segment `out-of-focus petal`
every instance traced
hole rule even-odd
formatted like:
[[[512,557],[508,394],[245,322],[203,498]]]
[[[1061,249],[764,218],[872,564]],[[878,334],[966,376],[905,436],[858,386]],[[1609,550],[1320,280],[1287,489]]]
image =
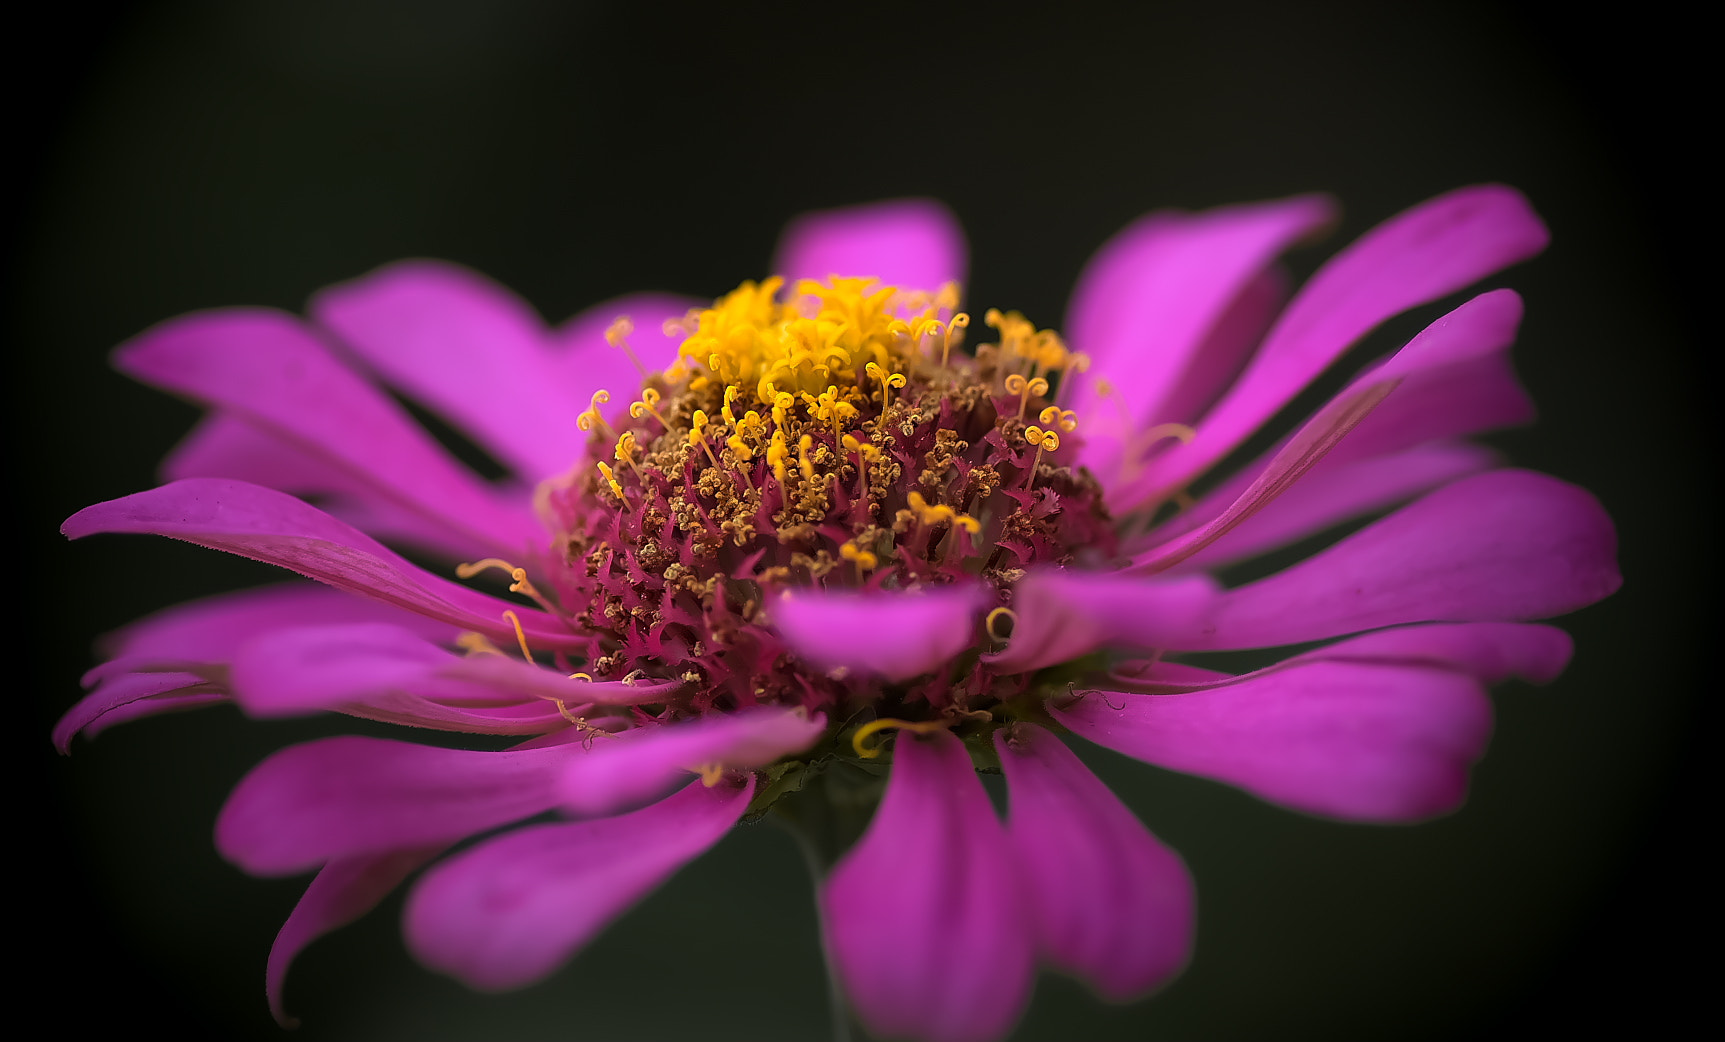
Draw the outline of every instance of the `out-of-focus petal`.
[[[1101,996],[1116,1002],[1131,1000],[1167,981],[1187,963],[1194,938],[1194,885],[1180,857],[1157,839],[1055,736],[1033,724],[1019,724],[1008,742],[1006,729],[995,732],[994,743],[1007,777],[1010,798],[1009,835],[1027,889],[1026,912],[1035,924],[1038,949],[1044,960],[1087,981]]]
[[[239,782],[217,817],[216,846],[225,858],[257,875],[285,875],[304,871],[334,860],[449,842],[552,809],[556,802],[556,780],[564,764],[584,754],[579,742],[497,752],[446,749],[368,737],[340,736],[289,747],[265,759]]]
[[[312,298],[308,313],[391,386],[450,421],[523,477],[535,482],[567,469],[580,455],[585,436],[572,421],[587,404],[559,382],[548,348],[549,330],[530,306],[507,289],[469,269],[441,261],[411,260],[388,265],[352,281],[327,288]]]
[[[1072,659],[1106,646],[1163,647],[1174,637],[1204,631],[1218,595],[1214,582],[1201,575],[1170,580],[1152,580],[1107,573],[1082,573],[1060,569],[1031,571],[1014,589],[1013,610],[1016,615],[1007,649],[983,657],[996,673],[1026,672]]]
[[[835,865],[820,894],[828,957],[862,1022],[876,1035],[946,1042],[983,1042],[1000,1038],[1011,1029],[1027,1000],[1033,973],[1032,941],[1005,833],[961,743],[946,731],[923,737],[900,734],[885,795],[864,837]]]
[[[747,807],[755,785],[752,775],[743,786],[704,786],[697,780],[670,797],[627,815],[571,823],[531,826],[494,839],[436,866],[414,887],[405,912],[405,935],[411,951],[429,967],[485,991],[524,987],[550,974],[618,916],[684,865],[717,842]]]
[[[772,269],[791,283],[804,278],[824,281],[831,276],[878,278],[884,284],[915,290],[935,290],[947,281],[965,281],[968,253],[962,229],[948,208],[930,199],[903,199],[872,204],[807,213],[791,221],[782,235]]]
[[[164,480],[175,481],[190,478],[227,478],[260,485],[302,497],[317,496],[324,510],[375,537],[405,543],[438,556],[457,559],[484,556],[486,548],[462,530],[403,507],[348,472],[239,417],[221,411],[206,414],[164,460],[160,469]],[[521,512],[531,511],[531,493],[522,490],[519,495]],[[500,490],[496,494],[507,500],[509,494]]]
[[[666,320],[683,318],[691,308],[713,303],[670,294],[640,293],[607,300],[581,312],[560,326],[552,336],[557,350],[552,362],[559,374],[559,386],[566,389],[581,410],[588,408],[593,393],[602,389],[611,393],[611,403],[602,410],[607,417],[626,412],[643,382],[642,374],[625,352],[607,342],[605,333],[618,318],[628,318],[632,327],[626,341],[648,372],[662,371],[675,360],[682,336],[665,331]]]
[[[299,1022],[285,1012],[283,990],[288,970],[296,957],[314,940],[359,918],[373,909],[413,871],[431,859],[442,847],[430,847],[338,860],[324,867],[314,879],[282,927],[270,951],[266,969],[266,993],[273,1018],[284,1028],[295,1028]]]
[[[229,700],[227,695],[200,675],[182,672],[123,673],[104,679],[60,718],[52,732],[52,741],[62,755],[69,754],[72,741],[80,733],[91,739],[109,727],[127,720],[221,703]]]
[[[784,640],[798,655],[824,671],[842,667],[856,673],[898,681],[940,669],[974,642],[982,591],[976,586],[924,590],[914,593],[830,593],[811,590],[782,596],[772,610],[772,621]]]
[[[1468,768],[1482,753],[1491,728],[1491,705],[1475,679],[1454,670],[1314,660],[1190,694],[1141,695],[1093,691],[1064,706],[1050,705],[1052,716],[1081,737],[1165,768],[1220,780],[1296,810],[1353,820],[1399,823],[1452,811],[1465,797]]]
[[[404,508],[453,528],[478,543],[514,555],[540,536],[531,514],[505,507],[477,477],[457,463],[393,401],[337,361],[298,319],[266,309],[231,309],[191,314],[156,326],[116,349],[115,367],[140,381],[233,413],[346,471]]]
[[[1407,623],[1431,621],[1471,622],[1532,620],[1570,612],[1605,597],[1619,587],[1614,526],[1596,500],[1584,490],[1545,475],[1519,470],[1499,470],[1464,478],[1439,489],[1291,568],[1222,595],[1203,625],[1167,637],[1159,646],[1183,650],[1216,650],[1284,645]]]
[[[1464,188],[1432,199],[1377,226],[1327,263],[1295,296],[1238,382],[1197,425],[1198,435],[1191,443],[1173,448],[1151,462],[1148,481],[1156,489],[1180,489],[1225,455],[1274,414],[1366,332],[1404,310],[1440,298],[1542,250],[1549,238],[1545,228],[1520,193],[1499,184]]]
[[[82,509],[62,524],[61,533],[74,539],[97,533],[143,533],[163,535],[286,568],[335,587],[507,643],[515,641],[514,630],[501,614],[505,609],[515,611],[535,648],[574,648],[582,641],[545,612],[513,605],[423,571],[350,526],[293,497],[247,483],[212,479],[189,479]]]
[[[1071,406],[1094,423],[1086,423],[1083,462],[1105,477],[1113,477],[1126,439],[1141,427],[1165,419],[1167,401],[1195,361],[1198,352],[1229,307],[1278,254],[1334,219],[1335,206],[1326,196],[1309,195],[1271,202],[1219,208],[1195,214],[1158,212],[1141,219],[1113,237],[1087,265],[1074,290],[1065,326],[1071,346],[1091,356],[1091,371],[1077,379]],[[1096,387],[1105,378],[1118,394],[1118,404],[1105,402]]]
[[[559,782],[562,807],[574,813],[593,816],[614,813],[637,806],[664,793],[689,773],[710,765],[731,768],[754,768],[807,748],[819,738],[826,726],[826,717],[819,714],[810,717],[800,711],[765,707],[630,733],[595,743],[590,754],[567,764]]]

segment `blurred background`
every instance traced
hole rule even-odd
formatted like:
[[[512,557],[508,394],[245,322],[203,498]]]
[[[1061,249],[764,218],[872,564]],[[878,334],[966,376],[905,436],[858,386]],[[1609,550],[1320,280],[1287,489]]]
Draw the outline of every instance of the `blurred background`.
[[[15,916],[45,915],[16,945],[39,973],[14,1001],[89,1031],[163,1024],[182,1038],[281,1038],[263,1005],[263,958],[305,880],[250,880],[218,858],[209,832],[229,787],[280,745],[346,729],[339,720],[252,724],[229,710],[147,719],[55,756],[47,732],[77,696],[92,637],[177,600],[271,580],[270,569],[162,540],[109,536],[69,546],[54,531],[78,507],[140,490],[197,412],[110,372],[106,352],[147,325],[194,308],[251,303],[297,310],[315,289],[404,256],[453,258],[511,285],[553,322],[619,292],[654,288],[711,296],[765,273],[778,228],[799,211],[917,193],[946,201],[972,237],[970,301],[1054,323],[1084,259],[1122,224],[1155,207],[1195,208],[1326,189],[1347,207],[1333,240],[1290,258],[1297,274],[1390,214],[1460,184],[1502,180],[1524,189],[1554,230],[1548,254],[1503,276],[1530,305],[1516,360],[1543,414],[1538,426],[1492,439],[1516,462],[1587,486],[1618,519],[1626,584],[1619,596],[1563,621],[1579,645],[1571,670],[1549,689],[1501,689],[1498,729],[1462,812],[1416,828],[1366,828],[1301,818],[1220,787],[1095,753],[1096,770],[1192,867],[1200,892],[1196,963],[1155,1001],[1108,1007],[1069,981],[1045,977],[1015,1039],[1441,1039],[1595,1028],[1649,1031],[1700,1000],[1703,970],[1681,943],[1704,915],[1697,836],[1718,819],[1701,774],[1700,650],[1716,640],[1705,596],[1717,565],[1716,350],[1699,351],[1699,303],[1717,290],[1695,258],[1711,235],[1689,107],[1699,79],[1698,32],[1645,14],[1583,24],[1555,6],[1490,3],[1139,4],[1129,13],[1071,2],[1020,15],[979,4],[764,5],[322,0],[318,2],[88,4],[50,14],[15,38],[13,156],[5,319],[10,337],[15,596],[28,622],[14,731],[24,772]],[[305,953],[286,990],[303,1039],[820,1039],[827,1023],[811,886],[785,833],[744,828],[624,918],[553,980],[520,993],[483,997],[417,967],[399,941],[400,898]],[[1343,367],[1391,349],[1441,308],[1392,322]]]

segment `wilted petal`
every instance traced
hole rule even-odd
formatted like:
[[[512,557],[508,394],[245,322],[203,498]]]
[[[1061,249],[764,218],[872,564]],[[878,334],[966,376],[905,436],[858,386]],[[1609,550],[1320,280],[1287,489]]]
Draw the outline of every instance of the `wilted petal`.
[[[793,287],[797,279],[825,280],[830,276],[879,278],[882,284],[909,290],[935,290],[948,281],[963,282],[966,276],[967,250],[963,232],[954,216],[940,203],[927,199],[906,199],[807,213],[791,221],[782,235],[772,271],[785,277]]]
[[[791,650],[821,670],[839,668],[896,681],[939,670],[975,642],[978,610],[984,600],[979,587],[966,586],[924,590],[913,593],[854,593],[803,591],[781,597],[772,611],[772,622]]]
[[[800,710],[760,708],[693,721],[640,730],[595,743],[591,754],[567,764],[559,784],[562,805],[571,812],[586,815],[603,815],[636,806],[663,793],[688,773],[712,765],[734,768],[750,768],[765,765],[783,756],[802,751],[819,738],[826,726],[826,717],[817,713],[811,718]]]
[[[862,1021],[876,1035],[948,1042],[991,1042],[1007,1033],[1020,1015],[1033,981],[1032,942],[1006,835],[960,741],[945,731],[919,738],[903,733],[895,742],[893,767],[883,799],[864,837],[835,865],[820,894],[829,959]]]
[[[1213,581],[1203,576],[1156,580],[1106,573],[1086,573],[1057,569],[1031,571],[1013,590],[1013,611],[1017,615],[1006,650],[983,656],[996,673],[1026,672],[1072,659],[1107,646],[1163,647],[1173,638],[1204,630],[1219,593]]]
[[[354,921],[371,911],[414,870],[431,859],[442,847],[430,847],[338,860],[320,870],[282,927],[270,951],[266,969],[266,993],[273,1018],[284,1028],[297,1027],[298,1021],[287,1014],[282,1000],[286,974],[299,953],[317,938]]]
[[[82,509],[62,524],[61,532],[72,540],[96,533],[143,533],[163,535],[287,568],[335,587],[507,643],[515,641],[514,630],[500,613],[513,609],[535,647],[567,649],[582,642],[563,625],[545,613],[493,598],[422,570],[350,526],[293,497],[263,487],[215,479],[189,479]]]
[[[1163,767],[1227,782],[1268,800],[1307,812],[1354,820],[1393,822],[1414,820],[1452,811],[1465,797],[1468,768],[1482,753],[1491,728],[1491,706],[1476,680],[1456,670],[1341,662],[1316,661],[1270,671],[1206,690],[1184,694],[1144,695],[1093,691],[1064,706],[1049,705],[1055,719],[1079,735],[1104,746]]]
[[[994,743],[1007,777],[1010,799],[1009,836],[1027,888],[1026,912],[1035,925],[1039,952],[1046,961],[1085,980],[1108,1000],[1128,1001],[1158,986],[1180,971],[1190,956],[1194,934],[1194,887],[1180,856],[1156,839],[1059,739],[1033,724],[1018,724],[1008,742],[1006,730],[995,731]]]
[[[1091,372],[1078,379],[1071,407],[1096,423],[1087,423],[1083,462],[1104,476],[1113,477],[1125,438],[1141,427],[1167,418],[1165,407],[1227,309],[1279,253],[1334,219],[1335,205],[1323,196],[1310,195],[1264,203],[1219,208],[1195,214],[1160,212],[1146,216],[1116,235],[1090,261],[1075,287],[1065,327],[1072,347],[1092,357]],[[1118,405],[1104,401],[1095,388],[1104,377],[1118,392]]]
[[[1520,621],[1559,615],[1590,604],[1613,592],[1621,582],[1615,560],[1615,531],[1599,503],[1586,491],[1542,474],[1502,469],[1464,478],[1437,490],[1290,569],[1222,595],[1207,624],[1170,636],[1159,646],[1184,650],[1214,650],[1284,645],[1412,622]]]
[[[393,387],[451,422],[519,474],[534,482],[567,469],[581,454],[585,438],[570,419],[588,404],[559,383],[551,357],[548,328],[531,307],[507,289],[469,269],[441,261],[413,260],[388,265],[358,279],[323,290],[312,299],[308,314]]]
[[[1549,239],[1544,227],[1519,192],[1497,184],[1456,190],[1422,204],[1377,226],[1327,263],[1295,296],[1238,382],[1197,425],[1198,435],[1190,444],[1175,447],[1151,462],[1147,482],[1155,489],[1181,489],[1257,429],[1365,333],[1400,312],[1454,292],[1502,268],[1537,254]]]
[[[458,530],[478,544],[515,554],[539,536],[531,515],[504,507],[479,479],[456,462],[393,401],[338,362],[299,320],[277,311],[238,308],[196,313],[154,327],[115,350],[115,366],[138,380],[236,414],[353,475],[403,507]]]
[[[555,782],[566,762],[584,754],[579,742],[497,752],[445,749],[367,737],[341,736],[289,747],[267,758],[240,781],[219,814],[215,841],[222,855],[255,875],[285,875],[307,870],[333,860],[449,842],[551,809],[557,802]]]
[[[528,985],[551,973],[617,917],[682,866],[718,841],[747,807],[755,786],[752,775],[744,786],[705,786],[696,781],[664,800],[627,815],[571,823],[534,826],[510,832],[438,865],[414,887],[404,915],[408,946],[425,965],[481,990],[501,990]]]

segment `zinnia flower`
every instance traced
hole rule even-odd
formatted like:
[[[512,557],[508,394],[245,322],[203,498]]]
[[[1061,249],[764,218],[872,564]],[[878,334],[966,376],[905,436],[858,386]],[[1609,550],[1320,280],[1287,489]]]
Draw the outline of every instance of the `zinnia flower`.
[[[267,994],[278,1019],[287,964],[313,938],[363,914],[415,872],[404,931],[422,962],[484,990],[518,987],[548,975],[613,919],[736,824],[773,814],[793,824],[826,874],[819,896],[829,966],[862,1023],[884,1037],[998,1039],[1016,1023],[1040,965],[1076,975],[1111,1001],[1143,996],[1180,971],[1193,944],[1193,886],[1181,861],[1090,773],[1060,737],[1066,733],[1308,813],[1365,822],[1407,822],[1454,810],[1492,724],[1485,686],[1511,676],[1550,681],[1571,652],[1562,631],[1528,622],[1581,608],[1617,588],[1613,528],[1592,496],[1553,478],[1509,468],[1466,438],[1532,416],[1506,356],[1523,308],[1508,289],[1472,297],[1358,377],[1281,442],[1221,482],[1206,477],[1370,329],[1404,310],[1440,299],[1543,249],[1547,233],[1519,193],[1487,185],[1455,191],[1388,220],[1334,257],[1287,302],[1275,258],[1334,219],[1321,196],[1143,218],[1108,243],[1080,277],[1063,338],[1015,313],[959,311],[964,242],[940,207],[911,201],[806,216],[788,230],[774,276],[706,305],[651,295],[610,302],[552,330],[503,289],[447,263],[403,262],[318,294],[304,319],[261,308],[196,312],[148,330],[116,352],[123,372],[211,409],[165,464],[168,485],[79,511],[64,533],[150,532],[269,562],[316,580],[185,604],[114,636],[55,741],[149,714],[231,701],[258,718],[328,710],[396,724],[525,739],[500,752],[341,736],[282,749],[240,782],[216,822],[220,852],[257,875],[318,872],[269,954]],[[520,477],[494,486],[455,462],[392,401],[386,387],[442,415]],[[1394,507],[1304,562],[1229,590],[1213,570]],[[1229,676],[1179,659],[1191,652],[1302,646],[1265,669]],[[976,772],[1004,772],[1010,808],[1003,823]],[[424,570],[378,540],[454,563],[453,576]],[[517,600],[473,588],[500,574]],[[460,845],[551,811],[559,816]]]

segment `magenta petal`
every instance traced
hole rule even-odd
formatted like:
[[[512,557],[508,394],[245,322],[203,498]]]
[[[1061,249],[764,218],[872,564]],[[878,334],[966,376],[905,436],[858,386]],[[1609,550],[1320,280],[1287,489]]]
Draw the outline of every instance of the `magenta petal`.
[[[1224,594],[1207,624],[1170,637],[1160,646],[1185,650],[1216,650],[1289,644],[1406,623],[1430,621],[1480,622],[1529,620],[1563,614],[1599,600],[1619,587],[1614,528],[1598,502],[1584,490],[1547,476],[1519,470],[1500,470],[1463,478],[1428,495],[1285,571]]]
[[[505,508],[478,478],[458,464],[392,400],[339,363],[305,326],[291,316],[263,309],[229,309],[191,314],[156,326],[116,349],[115,366],[140,381],[231,412],[360,479],[403,508],[452,527],[476,543],[514,554],[538,537],[532,515]]]
[[[1153,213],[1129,226],[1104,245],[1086,267],[1075,288],[1065,327],[1072,345],[1092,358],[1090,375],[1079,380],[1071,407],[1098,422],[1086,425],[1085,464],[1110,477],[1118,465],[1124,437],[1143,426],[1166,419],[1166,406],[1228,308],[1279,253],[1333,219],[1335,205],[1323,196],[1303,196],[1271,202],[1219,208],[1195,214]],[[1106,378],[1115,388],[1126,414],[1097,394],[1097,380]]]
[[[216,844],[222,855],[249,872],[261,875],[286,875],[308,870],[333,860],[452,841],[552,809],[556,802],[555,782],[565,762],[584,754],[579,743],[497,752],[445,749],[367,737],[342,736],[289,747],[264,760],[240,781],[217,817]]]
[[[896,681],[941,669],[975,641],[978,611],[983,601],[981,588],[965,586],[916,591],[912,593],[852,593],[808,591],[782,597],[772,610],[772,622],[791,650],[821,670],[843,669]]]
[[[414,870],[432,858],[441,847],[398,851],[331,862],[318,873],[282,927],[269,953],[266,971],[266,993],[273,1018],[284,1028],[297,1027],[298,1021],[286,1013],[283,1003],[283,989],[290,964],[312,941],[359,918],[374,908]]]
[[[1082,737],[1158,766],[1219,780],[1297,810],[1352,820],[1402,823],[1452,811],[1465,797],[1468,768],[1482,753],[1491,728],[1491,705],[1475,679],[1454,670],[1318,661],[1269,671],[1229,684],[1187,694],[1143,695],[1091,691],[1066,706],[1049,706],[1052,717]]]
[[[550,334],[540,317],[520,298],[480,274],[447,262],[416,260],[391,264],[356,280],[325,289],[313,298],[308,313],[391,385],[450,421],[524,477],[536,481],[566,470],[582,454],[586,437],[569,419],[588,404],[560,382],[548,348]]]
[[[947,1042],[991,1042],[1009,1032],[1027,1001],[1033,981],[1032,937],[1005,833],[960,741],[945,731],[919,738],[902,733],[895,741],[894,761],[884,797],[865,835],[834,867],[819,895],[829,960],[862,1021],[875,1035]]]
[[[514,609],[535,648],[570,648],[585,644],[547,613],[505,602],[425,572],[348,525],[289,495],[241,482],[210,479],[190,479],[85,508],[63,523],[61,533],[74,539],[97,533],[145,533],[162,535],[284,567],[329,585],[464,629],[474,630],[503,643],[514,643],[514,630],[500,612]]]
[[[121,673],[106,679],[65,713],[52,729],[52,742],[62,755],[69,754],[72,741],[81,732],[91,739],[107,728],[125,720],[225,702],[229,697],[197,674],[181,672]]]
[[[793,287],[797,279],[825,280],[831,276],[878,278],[882,284],[909,290],[935,290],[948,281],[962,282],[966,275],[967,249],[963,233],[955,217],[941,204],[929,199],[904,199],[804,214],[792,221],[781,237],[772,271],[785,277]]]
[[[648,372],[660,371],[672,364],[683,338],[680,333],[666,331],[665,324],[668,319],[682,319],[692,307],[712,304],[685,297],[643,292],[609,300],[580,312],[552,334],[558,350],[552,361],[559,374],[559,386],[566,389],[582,410],[589,406],[593,393],[602,389],[612,394],[606,416],[626,410],[628,403],[636,399],[644,378],[625,352],[607,342],[605,333],[618,318],[628,318],[633,328],[626,340]]]
[[[825,715],[809,717],[799,709],[755,708],[728,715],[639,730],[595,742],[591,754],[567,764],[559,783],[562,807],[574,813],[591,816],[615,813],[659,796],[689,774],[709,765],[745,769],[769,764],[783,756],[802,751],[815,742],[826,729]]]
[[[698,781],[653,805],[623,816],[562,824],[540,825],[513,831],[439,864],[413,888],[405,913],[404,930],[409,947],[427,967],[450,975],[475,988],[488,991],[522,987],[550,974],[634,903],[720,839],[747,807],[755,786],[752,776],[743,787],[704,786]]]
[[[1199,576],[1168,580],[1150,580],[1110,573],[1087,573],[1058,569],[1032,571],[1014,587],[1013,610],[1017,615],[1006,650],[983,656],[996,673],[1026,672],[1072,659],[1107,646],[1162,647],[1175,637],[1202,631],[1219,595],[1213,580]]]
[[[1565,632],[1548,625],[1508,623],[1423,624],[1387,629],[1350,638],[1304,654],[1291,661],[1318,660],[1369,662],[1461,669],[1485,684],[1495,684],[1515,676],[1540,685],[1552,681],[1563,671],[1573,651],[1573,642]]]
[[[994,743],[1007,777],[1010,798],[1009,835],[1026,886],[1033,891],[1025,905],[1036,927],[1038,951],[1047,962],[1088,982],[1102,997],[1119,1002],[1136,998],[1176,975],[1188,960],[1194,940],[1194,884],[1180,857],[1151,834],[1060,740],[1034,724],[1018,724],[1008,742],[1005,729],[995,732]]]
[[[1259,427],[1368,330],[1404,310],[1440,298],[1543,249],[1549,235],[1522,195],[1505,186],[1483,185],[1450,192],[1390,219],[1372,230],[1327,263],[1296,295],[1239,381],[1197,425],[1197,439],[1152,461],[1149,479],[1158,489],[1181,489]]]

